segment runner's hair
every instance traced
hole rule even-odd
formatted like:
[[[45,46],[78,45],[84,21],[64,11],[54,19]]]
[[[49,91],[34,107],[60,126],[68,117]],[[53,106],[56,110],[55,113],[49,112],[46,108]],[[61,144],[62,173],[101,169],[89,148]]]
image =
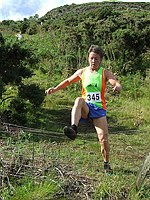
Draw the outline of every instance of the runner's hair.
[[[97,53],[100,57],[102,61],[103,58],[103,54],[104,55],[103,51],[101,47],[97,45],[91,45],[88,51],[88,57],[91,52]]]

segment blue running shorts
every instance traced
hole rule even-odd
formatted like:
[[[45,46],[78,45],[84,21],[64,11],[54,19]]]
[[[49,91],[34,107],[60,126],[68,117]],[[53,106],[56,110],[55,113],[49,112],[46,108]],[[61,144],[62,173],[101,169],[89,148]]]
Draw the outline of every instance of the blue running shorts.
[[[87,119],[81,118],[80,121],[81,123],[88,119],[92,119],[99,118],[106,116],[106,110],[102,109],[104,108],[99,108],[99,107],[91,103],[87,103],[86,101],[87,106],[89,107],[89,111],[88,118]]]

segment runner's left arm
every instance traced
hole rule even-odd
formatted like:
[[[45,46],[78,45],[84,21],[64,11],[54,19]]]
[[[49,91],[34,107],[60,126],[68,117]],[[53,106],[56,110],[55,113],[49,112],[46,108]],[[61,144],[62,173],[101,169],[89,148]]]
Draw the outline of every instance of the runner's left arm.
[[[113,91],[118,91],[119,93],[122,89],[122,87],[120,83],[119,82],[111,72],[107,70],[105,70],[105,77],[108,82],[113,86]]]

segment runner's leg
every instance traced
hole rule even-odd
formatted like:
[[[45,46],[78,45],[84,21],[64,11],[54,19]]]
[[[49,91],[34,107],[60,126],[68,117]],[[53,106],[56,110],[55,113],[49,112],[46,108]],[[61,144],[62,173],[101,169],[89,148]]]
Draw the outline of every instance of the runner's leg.
[[[89,111],[89,107],[87,105],[85,101],[82,97],[77,97],[79,98],[76,98],[74,105],[72,109],[71,116],[71,122],[72,126],[73,124],[77,126],[78,126],[79,121],[81,118],[81,117],[86,119],[88,116]]]
[[[77,134],[77,128],[79,121],[82,118],[80,117],[87,118],[89,110],[89,108],[86,103],[84,99],[80,97],[78,97],[75,101],[74,105],[72,109],[71,118],[71,127],[67,126],[64,127],[64,134],[72,140],[74,140],[76,138]]]
[[[104,162],[109,162],[109,149],[110,151],[109,147],[108,134],[108,128],[107,121],[106,117],[100,117],[102,118],[93,119],[93,121],[98,137],[101,147],[101,151],[103,158]]]

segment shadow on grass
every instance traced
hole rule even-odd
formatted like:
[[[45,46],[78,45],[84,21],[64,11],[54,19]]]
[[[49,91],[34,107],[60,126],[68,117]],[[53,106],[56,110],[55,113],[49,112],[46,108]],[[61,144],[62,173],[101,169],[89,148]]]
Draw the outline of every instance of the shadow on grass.
[[[36,116],[36,120],[31,125],[32,127],[51,132],[49,134],[45,134],[33,135],[34,140],[49,140],[59,142],[66,140],[66,136],[64,136],[63,131],[63,127],[66,125],[70,125],[71,117],[71,108],[59,109],[44,109],[44,108],[37,112]],[[78,129],[79,135],[78,133],[78,138],[86,140],[95,140],[96,136],[96,133],[92,120],[88,120],[84,123],[80,123]],[[131,129],[127,127],[123,126],[113,126],[109,127],[109,134],[136,134],[136,129]],[[116,124],[114,121],[114,116],[110,117],[112,116],[108,117],[108,125],[109,123],[110,122]]]
[[[70,110],[68,109],[62,109],[58,110],[50,109],[41,109],[36,113],[36,117],[32,122],[31,124],[29,121],[29,125],[33,126],[31,127],[47,130],[55,130],[60,128],[67,124],[66,123],[67,121],[69,125],[70,119]]]
[[[115,126],[117,127],[113,126],[115,127],[110,126],[109,129],[109,133],[112,134],[125,134],[130,135],[135,134],[139,131],[136,131],[139,129],[135,128],[129,128],[125,126]]]
[[[72,140],[71,140],[64,135],[63,130],[55,131],[46,131],[46,133],[45,134],[44,130],[42,134],[42,129],[40,133],[32,133],[32,140],[36,141],[36,142],[41,140],[45,141],[56,142],[58,143],[68,141],[72,142]],[[98,138],[94,127],[92,123],[88,122],[85,124],[83,124],[79,125],[78,130],[78,132],[77,139],[90,141],[94,141],[98,140]],[[111,135],[112,134],[136,134],[136,131],[131,129],[128,129],[124,127],[111,127],[109,131]],[[63,128],[62,126],[61,129]]]
[[[71,109],[66,108],[64,109],[56,109],[58,110],[52,109],[42,109],[38,111],[37,110],[36,117],[32,120],[28,120],[30,121],[27,125],[27,127],[31,127],[32,131],[23,129],[26,135],[30,134],[30,140],[34,141],[38,141],[42,140],[54,142],[63,142],[70,139],[67,138],[63,133],[63,127],[66,125],[70,125],[70,123]],[[78,129],[78,138],[82,140],[93,141],[97,140],[97,136],[92,120],[88,120],[84,123],[80,123]],[[122,126],[115,126],[113,127],[109,127],[109,134],[136,134],[136,130],[134,129],[129,129],[128,127]],[[111,117],[109,117],[109,122],[111,121]],[[112,120],[113,122],[113,117]]]

